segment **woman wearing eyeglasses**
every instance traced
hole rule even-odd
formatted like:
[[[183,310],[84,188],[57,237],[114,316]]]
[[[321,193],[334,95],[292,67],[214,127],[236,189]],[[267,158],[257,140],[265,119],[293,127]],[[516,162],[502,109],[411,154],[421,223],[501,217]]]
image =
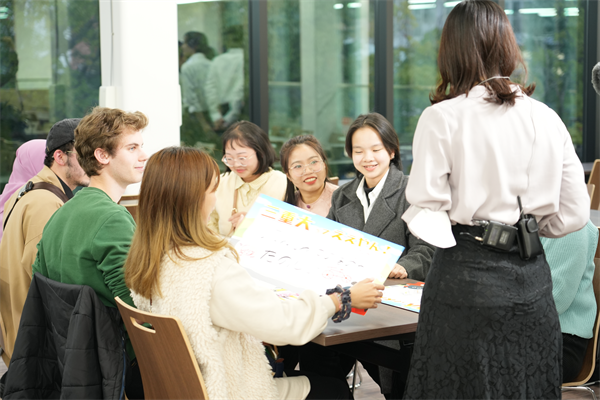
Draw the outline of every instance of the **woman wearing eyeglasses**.
[[[215,209],[211,215],[209,227],[215,231],[225,236],[231,235],[241,223],[244,217],[260,194],[264,194],[282,201],[285,195],[287,179],[283,173],[272,168],[276,155],[266,133],[259,126],[247,121],[239,121],[228,128],[223,135],[222,139],[224,152],[222,160],[228,170],[221,176],[216,195],[218,200]]]
[[[327,180],[328,173],[327,160],[324,150],[318,140],[313,135],[302,135],[291,138],[283,145],[280,152],[280,157],[282,168],[288,179],[285,200],[288,203],[322,216],[326,217],[330,209],[332,194],[338,187]]]

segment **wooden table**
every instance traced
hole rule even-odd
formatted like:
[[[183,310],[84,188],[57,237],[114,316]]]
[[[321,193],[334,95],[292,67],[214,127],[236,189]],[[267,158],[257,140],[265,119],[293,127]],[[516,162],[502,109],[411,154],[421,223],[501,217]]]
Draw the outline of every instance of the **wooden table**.
[[[328,346],[379,338],[416,332],[418,317],[418,313],[383,304],[376,309],[371,309],[363,316],[353,313],[349,319],[340,323],[335,323],[330,320],[325,330],[312,341],[323,346]],[[385,284],[390,285],[404,283],[415,282],[414,280],[406,279],[388,279]]]
[[[402,371],[405,367],[402,353],[398,350],[374,342],[374,339],[403,341],[402,340],[414,341],[414,334],[416,330],[418,319],[418,313],[383,304],[377,308],[368,310],[364,316],[353,313],[349,319],[337,324],[330,320],[325,331],[311,341],[324,346],[332,346],[337,351],[355,358],[397,371]],[[388,279],[384,284],[391,285],[416,281],[408,279]]]
[[[337,324],[330,320],[325,330],[312,341],[323,346],[328,346],[379,338],[415,332],[418,320],[418,313],[383,304],[376,309],[371,309],[363,316],[353,313],[349,319]]]

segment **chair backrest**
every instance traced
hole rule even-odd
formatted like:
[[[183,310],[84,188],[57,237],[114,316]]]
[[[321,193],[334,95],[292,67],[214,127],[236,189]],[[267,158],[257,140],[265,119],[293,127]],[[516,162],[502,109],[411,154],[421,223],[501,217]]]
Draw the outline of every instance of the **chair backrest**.
[[[205,384],[187,336],[179,319],[175,317],[156,315],[138,310],[124,303],[120,298],[116,297],[115,299],[135,351],[141,373],[146,399],[208,399]],[[150,324],[152,328],[141,325],[145,323]]]
[[[135,195],[123,195],[119,201],[118,204],[123,205],[132,216],[134,220],[137,224],[137,211],[138,207],[139,195],[137,194]]]
[[[127,202],[134,202],[137,204],[138,199],[139,201],[139,194],[134,194],[136,195],[123,195],[120,199],[118,203],[119,204],[125,205],[129,203]]]
[[[0,320],[0,353],[1,355],[4,350],[4,346],[5,348],[3,334],[4,328],[2,323]]]
[[[600,193],[598,193],[600,190],[596,190],[596,186],[594,184],[588,183],[587,186],[588,193],[590,198],[590,207],[595,201],[597,196],[600,196]]]
[[[597,308],[596,318],[593,329],[593,337],[590,339],[582,367],[580,372],[574,382],[563,383],[563,386],[570,387],[583,385],[588,381],[593,373],[596,364],[598,340],[600,325],[600,258],[594,258],[595,267],[593,281],[593,285]]]
[[[593,164],[593,166],[588,180],[588,184],[592,184],[595,185],[595,191],[597,193],[594,198],[591,202],[591,209],[600,210],[600,159],[596,159]]]

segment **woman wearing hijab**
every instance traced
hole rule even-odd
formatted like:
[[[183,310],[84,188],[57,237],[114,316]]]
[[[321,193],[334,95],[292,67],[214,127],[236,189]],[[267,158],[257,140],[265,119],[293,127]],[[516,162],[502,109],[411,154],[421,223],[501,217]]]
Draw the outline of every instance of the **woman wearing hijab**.
[[[22,187],[28,181],[32,178],[43,168],[44,163],[46,140],[36,139],[27,142],[20,146],[16,152],[16,157],[13,165],[13,169],[8,182],[0,196],[0,221],[4,221],[4,205],[13,194]],[[0,241],[3,234],[3,224],[0,224]]]

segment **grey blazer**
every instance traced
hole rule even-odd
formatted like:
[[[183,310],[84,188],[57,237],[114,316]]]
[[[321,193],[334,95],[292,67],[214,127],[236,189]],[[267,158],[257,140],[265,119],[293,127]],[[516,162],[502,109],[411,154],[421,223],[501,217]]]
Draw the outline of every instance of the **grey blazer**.
[[[405,189],[409,179],[395,165],[391,165],[390,169],[382,190],[374,204],[368,219],[365,224],[363,207],[356,193],[361,177],[356,178],[350,182],[340,187],[333,193],[330,210],[327,218],[336,221],[367,233],[403,246],[405,250],[397,262],[406,269],[409,278],[424,281],[428,272],[435,248],[427,243],[413,236],[410,232],[406,224],[401,218],[406,209],[410,206],[405,197]]]

